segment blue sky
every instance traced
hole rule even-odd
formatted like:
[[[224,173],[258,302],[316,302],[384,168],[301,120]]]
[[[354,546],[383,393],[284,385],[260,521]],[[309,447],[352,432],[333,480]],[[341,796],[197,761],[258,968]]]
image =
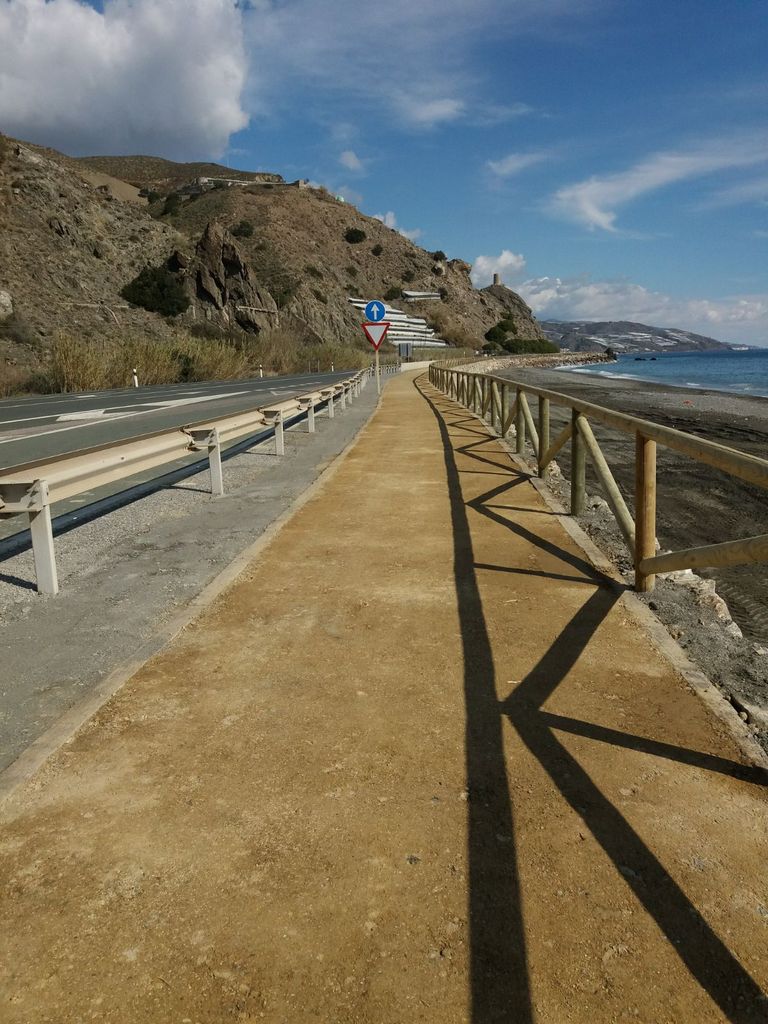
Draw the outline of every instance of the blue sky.
[[[596,319],[626,318],[701,331],[726,340],[768,345],[768,19],[764,3],[694,0],[425,0],[367,4],[345,0],[110,0],[88,6],[75,0],[0,0],[0,50],[16,54],[0,72],[0,129],[74,152],[154,152],[181,158],[221,157],[236,166],[311,178],[348,197],[366,213],[385,217],[424,245],[473,262],[478,285],[496,270],[545,317]]]

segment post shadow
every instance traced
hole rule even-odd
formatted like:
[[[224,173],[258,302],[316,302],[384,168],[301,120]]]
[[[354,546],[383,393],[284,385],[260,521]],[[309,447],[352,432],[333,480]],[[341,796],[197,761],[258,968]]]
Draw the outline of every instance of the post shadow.
[[[453,447],[444,417],[420,382],[414,384],[435,415],[443,445],[454,538],[454,571],[464,658],[466,762],[469,797],[468,826],[471,1017],[473,1024],[534,1024],[512,807],[503,748],[502,723],[506,717],[575,812],[579,814],[645,910],[653,918],[683,963],[732,1024],[766,1024],[768,1003],[760,988],[643,841],[551,730],[565,723],[541,709],[565,677],[620,597],[621,588],[586,562],[482,507],[483,499],[498,495],[504,488],[497,488],[470,503],[464,502],[455,450],[477,459],[476,453]],[[530,673],[504,701],[497,697],[493,654],[483,612],[466,509],[467,505],[532,541],[584,573],[597,588]],[[723,758],[697,762],[703,767],[723,771]],[[679,750],[679,760],[689,763],[698,753]],[[678,749],[664,743],[666,757]]]

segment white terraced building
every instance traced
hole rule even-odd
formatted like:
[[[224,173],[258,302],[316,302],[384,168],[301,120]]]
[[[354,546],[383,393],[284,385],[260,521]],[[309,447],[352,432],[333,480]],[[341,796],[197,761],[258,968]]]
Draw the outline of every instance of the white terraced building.
[[[387,333],[386,341],[396,346],[409,344],[421,348],[447,348],[447,343],[436,337],[434,331],[423,318],[413,316],[382,302],[385,307],[385,320],[391,325]],[[347,300],[363,315],[366,304],[369,300],[350,297]]]

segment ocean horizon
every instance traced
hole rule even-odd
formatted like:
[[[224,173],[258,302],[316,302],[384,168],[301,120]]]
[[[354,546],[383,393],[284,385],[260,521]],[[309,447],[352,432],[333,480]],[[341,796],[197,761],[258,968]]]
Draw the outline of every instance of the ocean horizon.
[[[768,348],[739,351],[722,350],[699,352],[620,354],[615,364],[592,364],[562,368],[567,372],[658,383],[693,389],[707,389],[768,398]]]

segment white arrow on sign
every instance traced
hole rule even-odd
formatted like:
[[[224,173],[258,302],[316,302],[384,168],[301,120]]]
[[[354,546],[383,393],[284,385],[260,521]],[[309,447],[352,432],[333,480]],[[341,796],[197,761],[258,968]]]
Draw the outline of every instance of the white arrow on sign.
[[[377,352],[386,335],[390,325],[389,322],[381,321],[377,323],[363,323],[362,327],[369,342]]]

